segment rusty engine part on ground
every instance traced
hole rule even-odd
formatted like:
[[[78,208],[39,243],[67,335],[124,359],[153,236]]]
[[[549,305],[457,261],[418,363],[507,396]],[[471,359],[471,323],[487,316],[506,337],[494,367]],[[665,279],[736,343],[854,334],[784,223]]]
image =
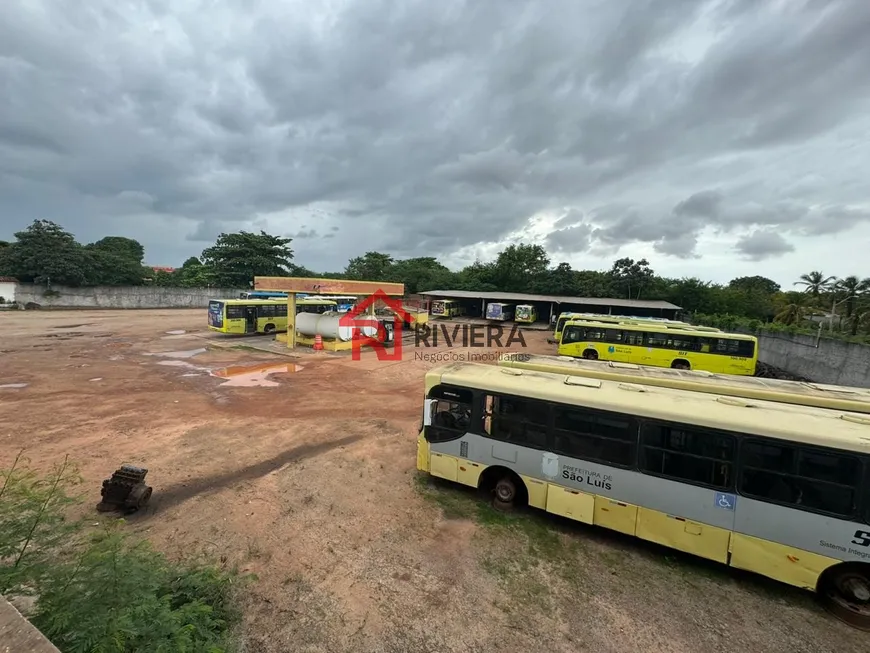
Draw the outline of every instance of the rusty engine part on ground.
[[[144,479],[148,472],[145,468],[124,464],[110,478],[103,481],[101,492],[102,500],[97,506],[97,510],[101,512],[116,511],[133,512],[146,506],[152,494],[152,487],[146,485]]]

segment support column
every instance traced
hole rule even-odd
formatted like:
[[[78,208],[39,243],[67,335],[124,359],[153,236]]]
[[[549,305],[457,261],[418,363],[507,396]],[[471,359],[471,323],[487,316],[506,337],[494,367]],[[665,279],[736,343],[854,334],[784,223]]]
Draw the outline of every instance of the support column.
[[[287,345],[288,349],[294,349],[296,345],[296,293],[290,292],[287,299]]]

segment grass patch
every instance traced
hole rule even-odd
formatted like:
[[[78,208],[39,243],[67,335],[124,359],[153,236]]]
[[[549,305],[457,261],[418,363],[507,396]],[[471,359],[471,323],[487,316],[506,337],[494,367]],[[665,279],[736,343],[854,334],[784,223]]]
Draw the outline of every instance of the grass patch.
[[[478,514],[479,499],[473,490],[462,487],[448,487],[446,483],[441,483],[439,479],[430,476],[424,473],[417,473],[414,478],[416,489],[425,499],[440,507],[446,519],[472,519]]]
[[[66,518],[67,508],[78,500],[67,493],[81,480],[67,461],[45,476],[30,470],[19,454],[10,470],[0,470],[0,594],[36,596],[31,622],[64,653],[155,653],[164,651],[221,653],[235,649],[236,641],[233,632],[240,620],[236,599],[238,589],[245,579],[236,572],[206,560],[174,562],[123,530],[123,520],[107,521],[107,526],[98,530],[88,529],[84,521],[71,521]]]
[[[569,533],[556,517],[530,509],[507,512],[497,510],[476,491],[419,472],[415,479],[417,489],[425,499],[440,507],[446,519],[465,519],[474,521],[482,527],[487,543],[486,550],[481,559],[481,567],[496,578],[509,594],[537,604],[544,610],[547,606],[552,577],[558,577],[573,587],[578,587],[583,576],[578,572],[578,558],[584,553],[585,543],[574,533]]]

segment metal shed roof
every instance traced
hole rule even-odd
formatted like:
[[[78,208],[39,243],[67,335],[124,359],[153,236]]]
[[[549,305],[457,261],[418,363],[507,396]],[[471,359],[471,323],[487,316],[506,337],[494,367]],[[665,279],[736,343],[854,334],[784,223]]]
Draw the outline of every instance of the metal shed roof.
[[[424,296],[460,299],[479,299],[496,301],[527,302],[544,302],[562,304],[570,304],[667,310],[681,310],[681,307],[662,300],[638,300],[611,298],[578,297],[497,292],[448,290],[434,290],[417,293]]]

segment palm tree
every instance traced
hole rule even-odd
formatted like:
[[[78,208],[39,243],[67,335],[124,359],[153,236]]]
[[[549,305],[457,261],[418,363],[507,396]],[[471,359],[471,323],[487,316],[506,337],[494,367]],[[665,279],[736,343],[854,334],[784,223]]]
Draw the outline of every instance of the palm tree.
[[[777,312],[773,321],[787,325],[798,325],[804,320],[809,310],[806,295],[798,292],[784,293],[782,298],[786,303],[780,304],[777,308]]]
[[[819,271],[811,271],[810,273],[801,275],[800,280],[793,285],[801,285],[805,286],[805,292],[813,296],[814,299],[818,299],[819,295],[823,292],[829,291],[837,280],[835,276],[825,277],[823,273]]]
[[[837,281],[834,285],[834,290],[846,296],[842,300],[846,302],[846,317],[851,318],[855,308],[855,303],[859,297],[870,291],[870,278],[860,279],[856,276],[852,275]]]

